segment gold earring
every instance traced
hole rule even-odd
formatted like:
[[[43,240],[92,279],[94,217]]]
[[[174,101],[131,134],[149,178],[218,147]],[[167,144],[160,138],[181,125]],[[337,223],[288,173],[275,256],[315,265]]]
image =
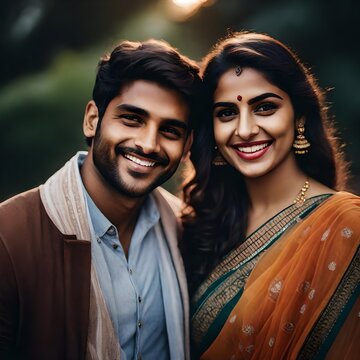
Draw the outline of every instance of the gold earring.
[[[304,135],[305,129],[304,123],[300,122],[297,127],[297,135],[295,140],[292,146],[295,150],[295,154],[300,154],[302,155],[308,153],[308,149],[309,149],[311,145],[308,141]]]
[[[227,163],[219,151],[217,146],[214,147],[215,151],[215,155],[212,161],[212,164],[215,166],[222,166],[227,165]]]

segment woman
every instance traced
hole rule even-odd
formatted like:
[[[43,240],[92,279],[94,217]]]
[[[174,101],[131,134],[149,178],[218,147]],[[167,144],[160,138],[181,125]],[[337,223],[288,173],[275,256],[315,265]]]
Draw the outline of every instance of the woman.
[[[346,166],[328,119],[324,97],[314,78],[293,53],[280,42],[268,36],[254,33],[238,33],[218,44],[204,61],[203,76],[204,85],[199,124],[195,131],[191,156],[196,172],[184,188],[185,198],[188,205],[184,220],[185,256],[193,305],[191,322],[194,354],[202,359],[308,359],[313,358],[354,359],[359,355],[360,321],[359,281],[360,199],[356,196],[343,191],[346,179]]]

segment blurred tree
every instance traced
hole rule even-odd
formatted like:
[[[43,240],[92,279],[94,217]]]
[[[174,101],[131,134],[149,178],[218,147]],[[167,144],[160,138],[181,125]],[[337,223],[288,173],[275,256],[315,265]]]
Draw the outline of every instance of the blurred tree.
[[[105,1],[87,0],[72,1],[68,0],[21,0],[9,1],[5,0],[7,4],[3,6],[0,15],[0,53],[8,55],[0,57],[0,67],[8,70],[0,73],[0,83],[4,83],[24,74],[42,69],[60,52],[66,49],[83,49],[97,43],[105,37],[121,27],[132,14],[145,9],[156,1],[142,0],[131,1],[123,0],[109,0]]]
[[[0,63],[3,70],[0,74],[0,141],[1,147],[0,200],[42,182],[76,150],[85,148],[81,127],[83,109],[91,94],[97,61],[105,48],[110,48],[119,39],[142,40],[152,37],[165,39],[189,56],[199,60],[220,37],[225,36],[229,30],[251,30],[269,33],[292,47],[306,63],[310,64],[322,87],[334,89],[329,94],[329,104],[341,131],[341,137],[347,145],[345,149],[353,164],[352,168],[354,176],[351,184],[354,191],[360,194],[360,143],[358,139],[360,118],[357,106],[360,101],[360,93],[355,90],[360,80],[360,50],[357,38],[359,32],[357,18],[360,8],[360,2],[344,0],[340,3],[333,0],[315,2],[310,0],[214,0],[184,21],[177,21],[169,12],[168,3],[172,0],[142,0],[128,1],[110,0],[102,2],[92,0],[72,2],[68,0],[27,0],[5,1],[0,16]],[[176,179],[169,185],[173,190]]]

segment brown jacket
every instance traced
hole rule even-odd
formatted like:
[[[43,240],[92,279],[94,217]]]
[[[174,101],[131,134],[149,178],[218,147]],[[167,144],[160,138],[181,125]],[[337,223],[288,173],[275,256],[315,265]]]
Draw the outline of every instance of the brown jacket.
[[[85,354],[88,322],[90,271],[91,257],[89,241],[76,240],[72,237],[61,234],[49,218],[41,202],[38,189],[34,189],[10,199],[0,206],[0,359],[12,358],[21,359],[83,359]]]
[[[0,359],[48,359],[85,359],[88,324],[91,256],[90,241],[80,240],[70,235],[63,235],[50,220],[42,204],[38,188],[16,196],[0,205]],[[185,279],[179,279],[183,296],[186,302],[186,292]],[[188,305],[184,304],[186,314]],[[157,190],[157,201],[159,195]]]

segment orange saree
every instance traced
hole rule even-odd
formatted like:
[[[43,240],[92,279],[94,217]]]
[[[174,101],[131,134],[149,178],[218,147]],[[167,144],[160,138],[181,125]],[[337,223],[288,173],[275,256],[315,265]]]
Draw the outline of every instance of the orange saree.
[[[356,359],[360,351],[360,302],[359,298],[360,282],[359,246],[360,238],[360,198],[348,193],[340,192],[333,195],[322,195],[309,199],[300,207],[293,205],[285,209],[259,228],[221,262],[199,288],[193,300],[192,325],[192,338],[199,357],[204,360],[213,359],[344,359]]]

